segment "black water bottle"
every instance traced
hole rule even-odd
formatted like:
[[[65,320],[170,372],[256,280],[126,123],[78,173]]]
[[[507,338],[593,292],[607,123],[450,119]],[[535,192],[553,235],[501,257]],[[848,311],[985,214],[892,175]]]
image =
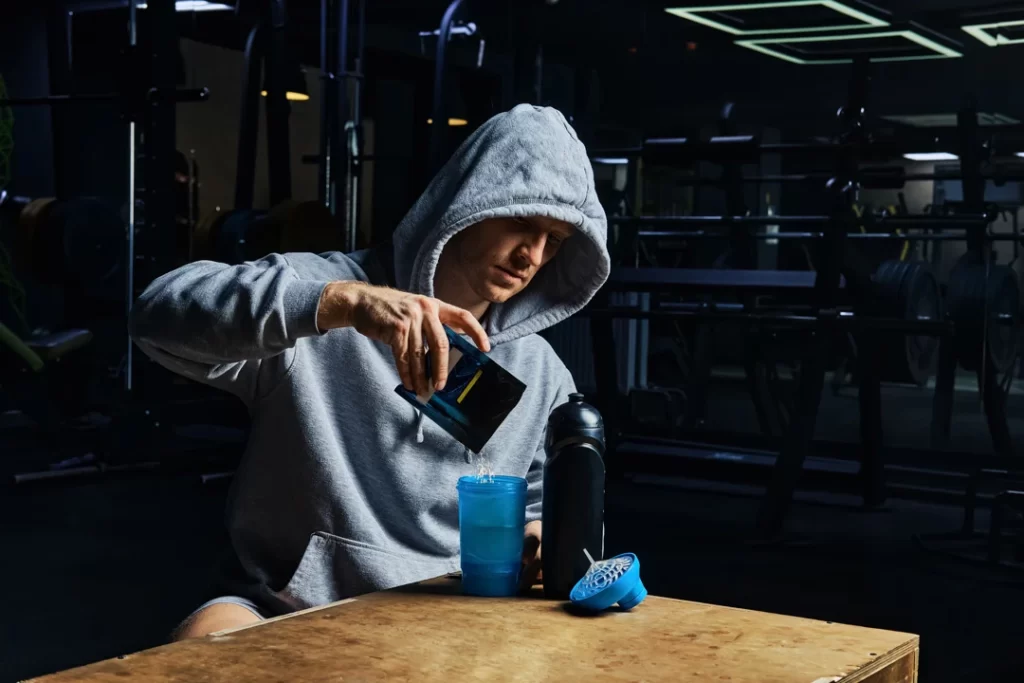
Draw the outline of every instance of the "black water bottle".
[[[603,522],[605,475],[604,457],[605,437],[602,417],[596,409],[583,401],[583,394],[570,394],[569,401],[554,409],[549,419],[545,444],[547,458],[543,478],[543,506],[542,565],[545,597],[556,599],[568,599],[573,587],[591,566],[584,551],[588,551],[595,560],[603,558],[604,526]]]

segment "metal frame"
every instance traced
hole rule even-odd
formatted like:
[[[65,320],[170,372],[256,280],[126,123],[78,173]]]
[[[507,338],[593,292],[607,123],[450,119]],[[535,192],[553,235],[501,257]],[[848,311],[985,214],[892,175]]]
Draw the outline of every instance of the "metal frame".
[[[235,198],[234,210],[253,209],[258,143],[258,123],[262,87],[261,76],[266,71],[267,152],[268,156],[270,204],[274,205],[291,198],[290,146],[288,128],[290,109],[286,96],[287,15],[283,0],[272,0],[267,15],[250,30],[245,46],[242,97],[237,155]]]
[[[365,38],[365,0],[359,0],[356,31],[356,53],[352,70],[349,64],[349,27],[351,8],[349,0],[320,0],[320,44],[321,98],[319,154],[315,159],[318,164],[318,201],[326,206],[333,216],[337,216],[345,252],[356,250],[359,213],[359,190],[362,166],[362,97]],[[349,102],[348,83],[354,81],[354,97]],[[329,30],[333,21],[336,27],[333,33]]]
[[[435,66],[429,154],[429,171],[432,176],[439,170],[447,159],[448,121],[447,111],[449,92],[446,74],[448,46],[453,34],[453,27],[465,12],[471,0],[453,0],[446,9],[441,21],[437,36],[437,43],[435,49]]]
[[[964,207],[970,212],[984,207],[985,180],[981,173],[980,136],[975,108],[971,105],[960,112],[961,152],[961,171],[963,175]],[[934,448],[943,448],[948,442],[951,429],[953,394],[957,361],[952,339],[944,339],[941,344],[931,435],[931,443]],[[983,405],[996,452],[1011,457],[1013,449],[1005,410],[1006,398],[993,368],[983,363],[977,373]],[[968,254],[978,263],[990,264],[993,237],[984,230],[974,230],[967,233]],[[973,528],[973,518],[968,525]]]
[[[982,145],[976,113],[972,106],[960,111],[959,146],[965,195],[964,214],[951,216],[883,217],[874,221],[882,229],[959,229],[958,234],[859,233],[849,208],[856,198],[861,151],[870,154],[870,144],[862,138],[867,85],[870,79],[867,62],[861,62],[851,83],[848,105],[840,112],[845,134],[828,152],[839,155],[838,170],[829,185],[835,206],[831,216],[743,216],[730,205],[731,216],[672,217],[648,216],[613,217],[609,222],[627,230],[626,239],[735,239],[735,230],[745,230],[744,237],[757,239],[782,238],[813,240],[819,249],[819,272],[729,270],[615,269],[605,290],[682,292],[690,289],[704,293],[717,285],[727,290],[804,292],[811,303],[806,314],[759,311],[747,305],[694,304],[640,311],[608,307],[606,298],[587,310],[595,336],[595,352],[600,346],[599,336],[611,338],[597,323],[623,317],[638,319],[687,319],[701,325],[726,320],[744,323],[757,330],[777,328],[804,330],[809,337],[803,356],[796,404],[759,513],[758,528],[767,536],[780,531],[804,460],[809,451],[822,392],[826,341],[838,331],[852,332],[859,352],[859,386],[861,433],[861,489],[865,503],[872,507],[884,501],[888,492],[885,480],[886,461],[881,416],[879,359],[885,348],[878,333],[885,330],[934,335],[940,337],[940,364],[933,413],[933,447],[942,448],[948,438],[951,415],[953,378],[957,361],[952,343],[955,328],[950,321],[880,320],[859,303],[871,285],[844,263],[846,240],[967,240],[971,251],[987,255],[994,240],[1021,240],[1017,234],[993,234],[988,231],[991,219],[984,202],[985,174],[981,173]],[[977,371],[996,457],[1006,457],[1012,448],[1005,416],[1005,394],[990,367]],[[967,480],[963,529],[956,536],[973,533],[979,479],[983,474],[980,458]],[[749,230],[767,224],[822,225],[822,231],[770,234]],[[704,226],[721,226],[730,230],[710,231],[639,230],[643,226]],[[606,382],[600,389],[603,405],[615,406],[616,400],[608,392],[613,386]],[[722,179],[733,189],[739,182],[727,167]],[[657,141],[655,145],[687,145],[687,140]],[[853,310],[841,309],[843,299],[854,302]],[[1006,316],[1005,324],[1019,324],[1015,316]],[[737,144],[738,136],[731,136],[728,144]],[[698,148],[714,151],[714,144]],[[791,146],[799,152],[807,148]]]

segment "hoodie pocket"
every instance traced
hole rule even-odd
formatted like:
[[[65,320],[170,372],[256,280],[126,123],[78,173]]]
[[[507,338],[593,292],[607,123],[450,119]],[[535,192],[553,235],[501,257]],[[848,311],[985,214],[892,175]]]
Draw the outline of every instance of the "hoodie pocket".
[[[320,532],[312,534],[302,557],[293,575],[285,587],[273,594],[291,609],[296,610],[329,603],[355,596],[418,582],[446,574],[458,569],[458,559],[426,558],[389,552],[368,544]]]

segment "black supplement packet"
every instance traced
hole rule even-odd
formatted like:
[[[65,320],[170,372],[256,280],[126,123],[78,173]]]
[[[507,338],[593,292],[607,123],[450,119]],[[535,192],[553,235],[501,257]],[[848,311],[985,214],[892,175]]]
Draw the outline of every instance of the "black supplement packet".
[[[446,326],[444,327],[450,345],[448,378],[444,389],[419,396],[400,385],[394,390],[473,452],[478,453],[519,402],[527,386],[465,339]],[[430,354],[427,354],[426,377],[432,377]]]

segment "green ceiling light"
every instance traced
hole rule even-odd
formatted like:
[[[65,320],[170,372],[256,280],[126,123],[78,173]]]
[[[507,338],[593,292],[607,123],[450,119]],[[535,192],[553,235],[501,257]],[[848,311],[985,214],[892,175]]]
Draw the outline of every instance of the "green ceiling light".
[[[956,58],[962,57],[961,53],[911,30],[879,32],[863,32],[851,34],[833,34],[825,36],[812,36],[773,38],[762,38],[735,41],[737,45],[786,61],[800,65],[822,65],[849,64],[853,62],[853,58],[831,59],[819,59],[797,57],[768,46],[773,45],[787,45],[813,43],[823,43],[884,38],[902,38],[932,51],[933,54],[893,57],[878,56],[868,58],[873,62],[893,62]]]
[[[996,47],[1012,45],[1024,43],[1024,38],[1009,38],[997,31],[995,35],[991,34],[991,29],[1018,27],[1024,27],[1024,20],[1017,20],[1013,21],[1006,21],[984,24],[963,26],[962,30],[969,34],[981,42],[990,47]]]
[[[889,27],[890,23],[835,0],[773,0],[768,2],[737,3],[722,5],[691,7],[666,8],[665,11],[675,16],[737,36],[747,36],[804,33]],[[829,25],[805,27],[783,27],[768,29],[745,30],[702,15],[724,12],[762,11],[793,8],[822,8],[834,11],[843,17],[836,20],[847,22]],[[849,23],[849,19],[854,19],[858,23]]]

